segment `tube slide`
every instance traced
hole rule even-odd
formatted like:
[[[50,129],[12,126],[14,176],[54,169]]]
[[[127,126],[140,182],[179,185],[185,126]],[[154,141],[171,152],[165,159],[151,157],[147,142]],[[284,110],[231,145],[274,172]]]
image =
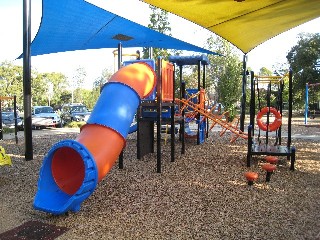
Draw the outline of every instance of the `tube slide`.
[[[111,169],[125,145],[125,140],[130,130],[130,125],[138,107],[141,99],[151,94],[156,84],[155,73],[149,65],[142,63],[135,63],[124,67],[114,74],[105,85],[97,102],[86,124],[81,129],[79,136],[74,140],[65,140],[58,143],[53,146],[45,157],[40,172],[38,183],[38,189],[34,201],[34,207],[35,209],[54,214],[62,214],[68,211],[79,212],[81,203],[90,196],[95,189],[98,182],[100,182]]]

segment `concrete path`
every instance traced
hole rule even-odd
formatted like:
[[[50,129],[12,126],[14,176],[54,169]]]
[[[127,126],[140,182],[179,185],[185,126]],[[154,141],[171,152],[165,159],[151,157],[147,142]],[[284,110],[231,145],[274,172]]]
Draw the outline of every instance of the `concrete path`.
[[[32,130],[32,136],[35,137],[47,135],[59,134],[74,133],[80,133],[80,129],[78,128],[45,128],[47,129],[36,130]],[[4,134],[3,137],[4,140],[12,139],[16,138],[15,137],[14,133],[10,133],[8,134]],[[18,137],[18,139],[20,139],[24,138],[24,131],[19,131],[17,135]]]

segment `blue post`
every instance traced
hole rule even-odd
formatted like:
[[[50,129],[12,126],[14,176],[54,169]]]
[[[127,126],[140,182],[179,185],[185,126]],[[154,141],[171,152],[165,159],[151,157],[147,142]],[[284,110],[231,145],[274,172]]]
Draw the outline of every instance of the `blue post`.
[[[305,122],[304,120],[305,125],[307,125],[308,111],[308,104],[309,106],[308,99],[308,83],[306,83],[305,98]]]

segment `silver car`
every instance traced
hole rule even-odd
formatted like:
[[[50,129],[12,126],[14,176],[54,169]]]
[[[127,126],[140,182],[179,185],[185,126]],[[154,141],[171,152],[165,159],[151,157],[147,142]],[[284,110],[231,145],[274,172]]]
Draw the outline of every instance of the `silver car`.
[[[61,120],[59,115],[55,112],[54,111],[52,107],[48,106],[34,106],[32,109],[32,124],[33,128],[37,128],[54,127],[61,127]]]

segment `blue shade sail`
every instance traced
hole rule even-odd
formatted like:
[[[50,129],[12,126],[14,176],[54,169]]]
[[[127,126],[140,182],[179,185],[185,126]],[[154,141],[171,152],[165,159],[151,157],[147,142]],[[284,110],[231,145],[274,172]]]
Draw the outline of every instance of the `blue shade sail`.
[[[196,46],[158,32],[138,24],[86,2],[82,0],[43,0],[43,8],[41,24],[38,32],[31,45],[31,55],[33,56],[61,52],[80,50],[108,48],[116,48],[121,41],[122,47],[150,47],[191,51],[219,55],[216,53]]]

